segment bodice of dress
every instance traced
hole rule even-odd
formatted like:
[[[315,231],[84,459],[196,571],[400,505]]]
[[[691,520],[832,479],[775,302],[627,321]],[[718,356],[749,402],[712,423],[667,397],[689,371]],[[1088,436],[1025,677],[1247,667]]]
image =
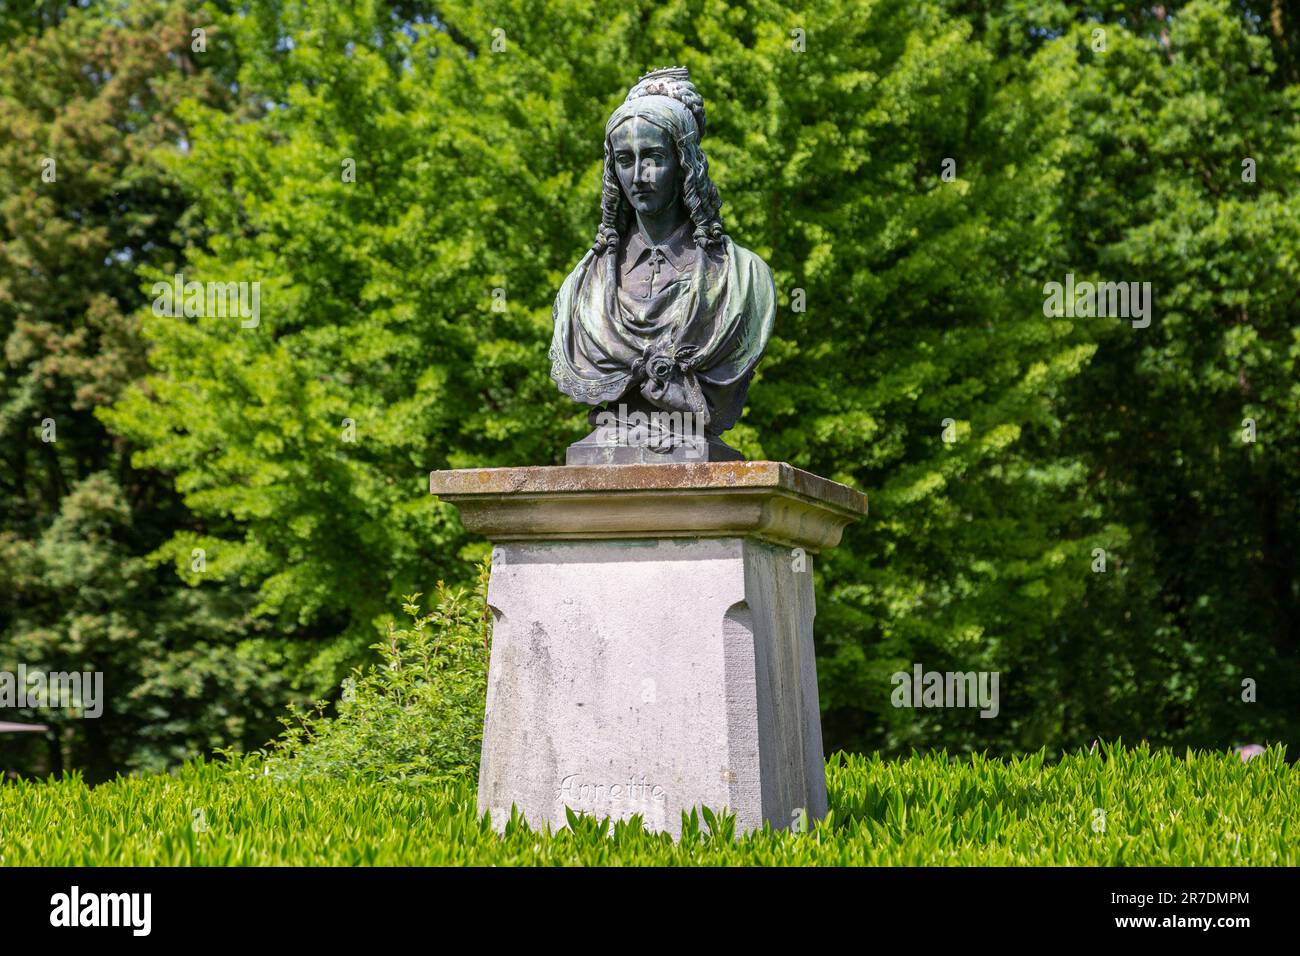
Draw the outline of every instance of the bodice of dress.
[[[770,269],[758,257],[724,237],[706,250],[695,243],[693,224],[687,220],[659,245],[648,243],[634,225],[608,253],[588,252],[562,284],[553,309],[555,323],[550,352],[552,377],[563,392],[586,404],[619,403],[634,393],[660,410],[691,412],[715,435],[729,428],[740,415],[753,370],[767,342],[775,315],[775,289]]]

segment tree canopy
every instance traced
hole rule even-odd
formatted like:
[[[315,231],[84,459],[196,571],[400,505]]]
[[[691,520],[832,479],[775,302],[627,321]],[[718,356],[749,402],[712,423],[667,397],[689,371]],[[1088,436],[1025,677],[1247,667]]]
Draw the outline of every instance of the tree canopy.
[[[780,459],[867,491],[872,514],[818,562],[818,664],[827,748],[1018,750],[1079,745],[1103,736],[1200,747],[1295,736],[1300,706],[1297,504],[1300,429],[1296,26],[1276,3],[1121,4],[675,0],[594,6],[570,0],[226,4],[125,0],[5,25],[0,117],[0,331],[6,342],[0,398],[9,501],[1,516],[0,660],[113,666],[118,696],[87,751],[114,765],[153,765],[210,745],[217,730],[255,746],[273,703],[331,693],[383,632],[402,595],[471,577],[484,549],[426,489],[430,468],[560,463],[586,418],[547,378],[552,297],[598,225],[603,122],[641,72],[686,64],[708,109],[707,151],[728,233],[772,265],[780,301],[774,336],[730,441],[751,458]],[[1001,672],[1001,715],[892,707],[890,676],[919,662],[930,670]],[[259,284],[259,317],[155,315],[151,289],[180,273],[186,281]],[[1045,284],[1077,282],[1150,283],[1150,321],[1045,313]],[[58,182],[40,180],[45,154],[57,159]],[[41,441],[43,418],[56,420],[58,442]]]

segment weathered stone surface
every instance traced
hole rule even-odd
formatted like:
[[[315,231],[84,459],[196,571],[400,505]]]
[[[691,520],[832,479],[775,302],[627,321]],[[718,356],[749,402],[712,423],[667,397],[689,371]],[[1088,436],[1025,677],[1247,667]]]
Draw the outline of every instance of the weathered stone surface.
[[[478,804],[500,828],[515,804],[532,826],[564,826],[567,808],[617,819],[640,813],[649,827],[679,834],[681,812],[702,805],[735,811],[739,830],[761,827],[765,821],[784,829],[804,810],[810,819],[825,815],[826,795],[812,634],[814,610],[811,559],[793,560],[788,549],[741,537],[710,539],[524,542],[495,547],[488,603],[495,619]]]
[[[810,552],[838,543],[842,527],[866,513],[865,495],[776,461],[476,469],[432,472],[430,491],[458,505],[467,529],[485,534],[495,542],[488,600],[494,623],[478,806],[500,827],[516,804],[532,825],[565,826],[565,808],[621,819],[640,813],[648,826],[678,834],[681,812],[702,805],[735,811],[739,829],[788,826],[801,810],[813,819],[825,813],[826,799],[812,628],[815,613]]]
[[[430,492],[458,505],[466,528],[495,540],[584,539],[631,537],[711,537],[746,536],[812,551],[837,545],[844,527],[867,512],[866,497],[856,490],[778,462],[711,462],[686,464],[537,467],[434,471],[430,477]]]

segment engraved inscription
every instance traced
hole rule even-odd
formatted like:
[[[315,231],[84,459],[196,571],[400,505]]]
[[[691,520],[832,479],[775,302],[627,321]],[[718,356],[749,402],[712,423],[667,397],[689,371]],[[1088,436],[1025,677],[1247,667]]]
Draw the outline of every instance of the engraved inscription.
[[[633,777],[624,782],[595,781],[582,779],[580,774],[569,774],[562,779],[555,790],[555,799],[577,809],[617,801],[636,803],[652,802],[665,803],[667,793],[661,785],[648,783],[644,774],[638,779]]]

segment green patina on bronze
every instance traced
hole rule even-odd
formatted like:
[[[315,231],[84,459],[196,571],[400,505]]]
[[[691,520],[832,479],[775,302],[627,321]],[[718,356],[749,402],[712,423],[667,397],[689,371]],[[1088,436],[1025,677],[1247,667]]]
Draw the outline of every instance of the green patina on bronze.
[[[709,441],[703,460],[740,456],[716,439],[739,419],[753,371],[769,339],[775,314],[775,286],[767,264],[726,236],[718,213],[721,202],[699,142],[705,130],[704,103],[682,67],[647,73],[606,123],[602,215],[595,244],[566,279],[555,300],[551,374],[561,391],[581,403],[606,407],[621,420],[636,412],[682,413]],[[630,460],[596,452],[598,430],[569,450],[569,464]]]

